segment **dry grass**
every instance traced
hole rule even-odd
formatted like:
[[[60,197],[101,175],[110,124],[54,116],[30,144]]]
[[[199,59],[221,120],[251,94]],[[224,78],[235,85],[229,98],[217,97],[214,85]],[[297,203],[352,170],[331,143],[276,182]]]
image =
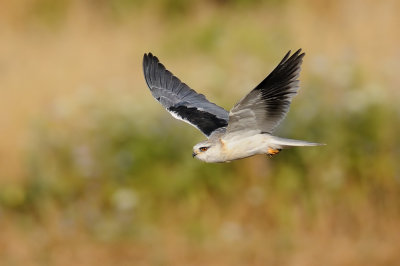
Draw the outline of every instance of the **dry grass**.
[[[60,1],[61,5],[53,5],[50,0],[7,1],[0,10],[0,132],[0,183],[11,187],[5,195],[11,199],[10,204],[0,204],[0,265],[95,265],[397,265],[400,260],[398,226],[400,219],[397,155],[399,142],[390,121],[399,121],[400,54],[398,50],[400,35],[400,1],[287,1],[281,4],[267,2],[244,4],[239,1],[196,1],[190,6],[167,8],[177,1],[157,1],[151,4],[132,1]],[[160,207],[154,202],[141,208],[135,236],[109,233],[131,227],[124,217],[111,218],[104,214],[99,222],[88,223],[83,216],[99,202],[90,189],[84,190],[91,196],[74,198],[71,204],[51,200],[40,202],[45,205],[32,211],[29,204],[14,206],[13,200],[26,197],[24,190],[32,175],[28,160],[33,146],[37,157],[46,159],[37,148],[35,128],[43,123],[50,136],[83,132],[79,125],[89,123],[83,105],[93,102],[107,110],[121,109],[124,114],[131,111],[141,115],[143,124],[161,111],[148,94],[141,72],[141,59],[144,52],[153,51],[175,73],[191,86],[228,108],[264,75],[288,49],[303,47],[307,54],[302,73],[303,89],[294,104],[298,111],[287,118],[303,118],[305,123],[320,115],[324,125],[331,126],[331,132],[320,134],[318,129],[310,128],[314,135],[327,137],[333,144],[325,151],[305,151],[306,155],[318,160],[315,166],[295,152],[284,155],[272,162],[259,157],[209,170],[229,174],[228,185],[194,181],[204,190],[195,190],[193,195],[171,200],[174,196],[160,196]],[[351,137],[371,134],[362,128],[357,132],[335,131],[333,119],[346,119],[366,110],[369,104],[377,104],[393,116],[384,121],[377,116],[383,131],[376,133],[377,159],[368,153],[349,163],[346,153],[358,148],[343,146]],[[162,177],[166,172],[189,175],[175,164],[167,162],[158,168]],[[184,166],[207,173],[207,165],[195,166],[185,161]],[[300,157],[307,170],[297,174],[296,163]],[[137,188],[152,196],[151,184]],[[185,127],[169,120],[178,132]],[[284,176],[300,177],[305,183],[294,181]],[[372,118],[365,123],[373,128],[376,121]],[[373,169],[358,169],[359,165]],[[292,162],[285,168],[285,160]]]

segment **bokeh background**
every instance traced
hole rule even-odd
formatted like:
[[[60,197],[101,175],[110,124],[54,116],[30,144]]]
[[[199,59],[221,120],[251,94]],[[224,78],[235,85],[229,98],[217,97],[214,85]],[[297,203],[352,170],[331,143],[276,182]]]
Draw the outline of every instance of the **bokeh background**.
[[[27,1],[0,1],[0,265],[342,265],[400,265],[400,104],[400,15],[400,2],[396,0],[337,0],[333,1],[303,0],[208,0],[204,1],[164,0],[25,0]],[[288,50],[301,48],[306,52],[301,75],[301,91],[294,101],[288,116],[277,132],[280,136],[327,143],[325,147],[301,148],[285,151],[274,157],[260,156],[224,164],[206,164],[191,158],[192,146],[204,138],[197,130],[171,118],[151,96],[145,84],[141,67],[143,53],[151,51],[178,77],[211,100],[228,109],[268,74]]]

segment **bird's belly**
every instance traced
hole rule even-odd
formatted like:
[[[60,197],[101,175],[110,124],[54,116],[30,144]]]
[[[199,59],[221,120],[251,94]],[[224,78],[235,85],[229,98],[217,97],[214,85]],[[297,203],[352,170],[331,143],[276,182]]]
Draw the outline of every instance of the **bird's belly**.
[[[248,136],[240,138],[225,139],[221,139],[222,148],[221,150],[225,160],[228,161],[239,159],[251,156],[253,155],[266,153],[268,146],[268,135],[264,134],[255,134],[257,135]]]

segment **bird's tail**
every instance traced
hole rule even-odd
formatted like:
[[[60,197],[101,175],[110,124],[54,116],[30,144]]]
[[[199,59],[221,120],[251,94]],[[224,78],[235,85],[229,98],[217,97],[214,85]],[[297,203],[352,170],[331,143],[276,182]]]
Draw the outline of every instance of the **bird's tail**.
[[[272,137],[271,142],[272,146],[277,149],[283,149],[292,147],[307,146],[316,146],[327,145],[325,144],[318,143],[303,141],[301,140],[287,139],[274,136],[270,136]]]

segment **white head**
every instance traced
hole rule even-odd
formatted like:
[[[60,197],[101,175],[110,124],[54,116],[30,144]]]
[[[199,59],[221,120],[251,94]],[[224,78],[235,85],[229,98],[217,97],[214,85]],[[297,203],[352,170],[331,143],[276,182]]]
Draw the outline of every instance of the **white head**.
[[[193,157],[206,162],[221,162],[221,158],[220,145],[218,142],[213,141],[210,139],[207,140],[199,143],[194,146],[192,155]]]

